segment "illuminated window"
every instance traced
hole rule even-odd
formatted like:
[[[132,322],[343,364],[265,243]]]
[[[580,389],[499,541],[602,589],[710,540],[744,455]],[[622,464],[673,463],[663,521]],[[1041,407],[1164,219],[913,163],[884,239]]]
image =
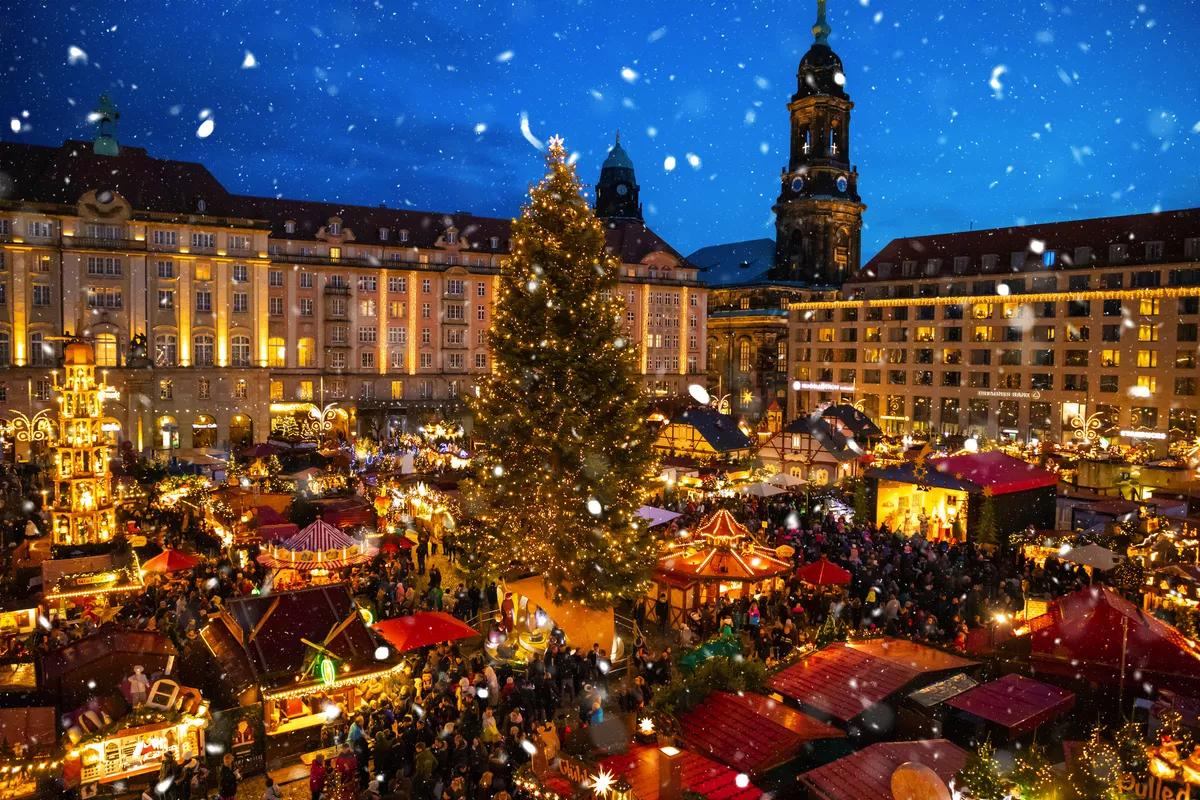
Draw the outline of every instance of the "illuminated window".
[[[1102,351],[1101,360],[1101,367],[1120,367],[1120,351],[1115,349],[1107,349]]]
[[[165,379],[159,381],[160,387],[160,400],[168,400],[173,399],[173,380]]]
[[[209,367],[213,366],[214,360],[214,340],[213,336],[206,334],[201,334],[194,337],[193,342],[193,365],[199,367]]]
[[[282,381],[276,381],[274,380],[270,382],[270,401],[282,401],[284,393],[284,385]]]
[[[286,347],[285,340],[281,337],[271,337],[268,341],[268,367],[282,367],[286,366]]]
[[[172,367],[176,365],[177,357],[177,336],[169,334],[160,334],[155,337],[155,365],[159,367]]]
[[[303,401],[309,401],[313,400],[314,388],[312,380],[304,380],[299,382],[297,389],[297,399]]]
[[[341,255],[341,247],[331,247],[329,252],[329,256],[331,260],[335,261],[340,259]]]
[[[992,305],[985,303],[977,303],[972,306],[972,318],[977,319],[989,319],[992,314]]]
[[[987,342],[992,341],[992,326],[976,326],[973,331],[973,340],[977,342]],[[931,328],[927,330],[934,330]]]
[[[1140,368],[1152,368],[1157,367],[1157,350],[1139,350],[1137,354],[1137,366]]]
[[[750,342],[746,340],[739,342],[739,371],[744,372],[749,372],[751,367]]]
[[[97,367],[116,367],[118,358],[117,355],[117,340],[115,334],[107,333],[100,333],[95,338],[94,345],[95,361]]]
[[[916,341],[921,342],[931,342],[935,340],[935,329],[932,327],[918,327],[916,330]]]
[[[302,368],[309,368],[315,366],[315,339],[308,337],[299,338],[298,345],[298,366]]]
[[[195,280],[200,280],[204,281],[211,280],[211,265],[206,263],[197,263],[194,268]]]
[[[403,381],[397,380],[393,380],[391,383],[391,399],[396,400],[401,400],[404,398]]]
[[[234,386],[234,399],[245,399],[248,395],[248,383],[244,380],[238,380]]]
[[[1137,381],[1137,386],[1148,391],[1153,394],[1156,390],[1156,378],[1153,376],[1138,376]]]
[[[1144,342],[1149,342],[1158,341],[1158,329],[1157,325],[1149,324],[1144,324],[1139,326],[1138,340]]]

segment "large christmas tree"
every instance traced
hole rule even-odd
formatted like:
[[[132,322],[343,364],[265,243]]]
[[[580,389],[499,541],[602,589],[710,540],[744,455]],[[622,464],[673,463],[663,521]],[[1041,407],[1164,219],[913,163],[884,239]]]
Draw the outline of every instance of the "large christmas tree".
[[[510,257],[501,269],[489,340],[495,370],[482,381],[471,403],[481,447],[478,453],[479,474],[465,489],[466,508],[474,518],[464,538],[467,565],[478,572],[503,573],[513,566],[542,575],[557,600],[576,600],[595,608],[610,607],[618,597],[631,597],[643,591],[655,560],[656,544],[644,520],[635,516],[656,468],[637,375],[635,348],[620,328],[625,306],[616,299],[620,261],[605,251],[605,233],[581,191],[581,185],[560,138],[550,141],[547,175],[530,190],[530,199],[512,225]]]

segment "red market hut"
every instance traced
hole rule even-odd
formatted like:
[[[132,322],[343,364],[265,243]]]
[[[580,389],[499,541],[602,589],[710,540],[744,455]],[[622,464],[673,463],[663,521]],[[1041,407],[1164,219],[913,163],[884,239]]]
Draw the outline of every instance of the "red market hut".
[[[1014,673],[968,690],[946,700],[945,704],[959,711],[961,717],[972,726],[975,740],[980,740],[991,734],[997,734],[993,739],[1000,741],[1016,738],[1032,732],[1041,726],[1070,711],[1075,706],[1075,693]]]

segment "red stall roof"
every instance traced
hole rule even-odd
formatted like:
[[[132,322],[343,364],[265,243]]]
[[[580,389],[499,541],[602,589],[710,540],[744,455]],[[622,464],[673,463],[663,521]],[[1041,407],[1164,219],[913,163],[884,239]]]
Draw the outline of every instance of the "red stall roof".
[[[835,643],[807,657],[772,677],[768,685],[776,691],[845,722],[849,722],[868,708],[902,689],[920,675],[975,666],[974,662],[903,640],[883,639],[858,643]]]
[[[965,479],[982,487],[991,489],[994,495],[1006,494],[1057,485],[1058,479],[1056,475],[1027,462],[998,451],[982,452],[929,460],[930,466],[937,471],[961,480]]]
[[[808,789],[810,798],[825,800],[879,800],[892,797],[891,778],[896,769],[906,762],[914,762],[930,768],[947,784],[963,766],[967,755],[965,751],[945,739],[934,739],[921,741],[880,743],[869,746],[855,753],[800,775],[798,781]]]
[[[948,705],[1004,727],[1008,730],[1008,735],[1013,737],[1022,735],[1035,729],[1046,722],[1073,709],[1075,702],[1075,693],[1016,674],[1010,674],[989,683],[975,687],[944,702]]]
[[[695,753],[684,750],[680,756],[683,760],[681,768],[682,790],[697,792],[712,800],[760,800],[764,793],[750,782],[744,789],[736,786],[737,771]],[[659,752],[656,746],[634,747],[623,754],[611,756],[602,760],[599,766],[628,780],[638,800],[659,800]]]
[[[845,736],[843,731],[760,695],[713,692],[704,702],[680,718],[682,737],[688,748],[701,752],[726,765],[752,776],[761,775],[794,758],[802,745],[815,739]]]
[[[1127,681],[1139,683],[1146,681],[1193,693],[1200,690],[1200,649],[1172,626],[1148,614],[1105,587],[1091,587],[1051,602],[1047,613],[1030,621],[1031,661],[1035,669],[1073,677],[1077,675],[1111,684],[1119,682],[1123,638],[1127,632],[1125,658]]]

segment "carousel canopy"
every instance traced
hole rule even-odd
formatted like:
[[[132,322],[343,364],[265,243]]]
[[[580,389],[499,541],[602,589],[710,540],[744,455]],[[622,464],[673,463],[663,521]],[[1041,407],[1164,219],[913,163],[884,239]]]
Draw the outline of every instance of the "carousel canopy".
[[[755,582],[784,574],[791,569],[791,564],[778,556],[772,551],[749,542],[749,530],[736,521],[728,511],[721,509],[698,528],[698,541],[677,546],[660,557],[656,571],[656,577],[670,582],[679,580],[709,582],[730,581]]]
[[[720,509],[713,514],[698,527],[695,532],[698,536],[721,537],[750,537],[750,532],[748,528],[737,521],[727,509]]]
[[[433,644],[474,637],[480,635],[477,631],[454,617],[443,612],[419,612],[413,614],[380,621],[374,625],[374,630],[394,647],[399,652],[405,652]]]
[[[142,565],[143,572],[166,573],[185,570],[193,568],[199,561],[197,557],[172,549],[168,549],[149,560]]]
[[[303,571],[321,568],[334,569],[367,562],[378,552],[376,548],[358,542],[319,518],[281,545],[271,546],[257,558],[259,563],[272,568],[289,568]]]
[[[337,528],[322,519],[318,519],[281,545],[288,550],[319,552],[356,546],[357,542]]]

